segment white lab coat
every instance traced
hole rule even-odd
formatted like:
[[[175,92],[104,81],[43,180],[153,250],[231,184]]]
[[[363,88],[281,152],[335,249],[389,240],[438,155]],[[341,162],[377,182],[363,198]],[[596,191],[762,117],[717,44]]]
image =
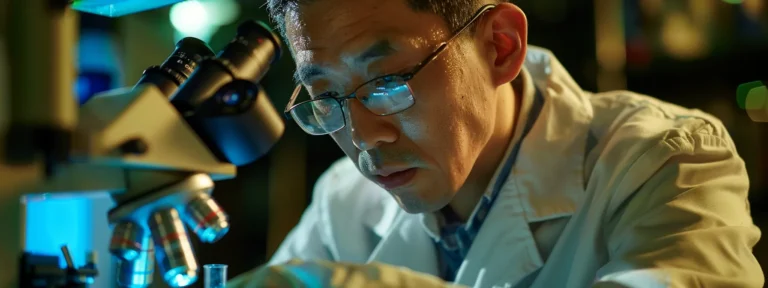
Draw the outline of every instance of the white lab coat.
[[[631,287],[762,287],[765,278],[751,250],[760,237],[760,230],[752,222],[747,201],[748,179],[744,164],[720,121],[700,111],[686,109],[627,91],[595,94],[582,91],[548,50],[530,47],[523,74],[524,92],[520,118],[528,119],[537,86],[545,101],[530,132],[522,141],[518,159],[459,271],[455,283],[475,287],[585,287],[601,285]],[[385,191],[363,177],[349,159],[343,159],[333,165],[317,182],[312,203],[269,263],[278,264],[292,259],[321,260],[357,263],[378,262],[405,267],[417,272],[438,275],[437,252],[426,228],[433,216],[406,214]],[[514,141],[519,141],[522,128],[518,127]]]

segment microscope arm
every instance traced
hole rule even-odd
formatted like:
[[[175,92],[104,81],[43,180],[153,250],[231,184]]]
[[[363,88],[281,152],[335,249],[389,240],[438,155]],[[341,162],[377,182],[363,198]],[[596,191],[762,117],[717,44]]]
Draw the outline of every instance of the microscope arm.
[[[74,136],[71,162],[58,166],[52,177],[42,182],[35,182],[16,187],[17,191],[24,195],[62,193],[105,192],[111,194],[118,204],[123,200],[133,198],[156,187],[178,182],[194,174],[205,173],[214,181],[235,178],[236,168],[233,164],[219,162],[162,93],[151,84],[133,89],[120,89],[100,94],[79,109],[79,123]]]

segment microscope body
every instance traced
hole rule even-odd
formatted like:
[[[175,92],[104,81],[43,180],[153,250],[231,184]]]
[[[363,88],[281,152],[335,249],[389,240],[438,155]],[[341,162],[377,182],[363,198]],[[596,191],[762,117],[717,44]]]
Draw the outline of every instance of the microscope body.
[[[109,194],[117,205],[106,216],[113,228],[109,252],[119,259],[117,282],[125,287],[145,287],[151,283],[155,265],[161,270],[162,280],[171,287],[184,287],[196,281],[198,268],[185,226],[203,242],[212,243],[224,236],[229,228],[227,216],[211,196],[215,181],[236,177],[236,166],[247,164],[263,156],[282,135],[284,125],[281,117],[257,83],[280,55],[280,41],[264,25],[251,21],[242,24],[234,40],[216,56],[204,43],[187,39],[180,41],[175,52],[161,66],[149,67],[137,86],[110,91],[97,95],[79,108],[71,91],[74,80],[72,53],[76,28],[76,16],[67,5],[68,1],[41,1],[11,0],[11,11],[25,10],[10,21],[21,29],[9,39],[10,81],[10,120],[7,127],[0,126],[0,217],[5,232],[0,235],[0,287],[18,287],[33,276],[23,261],[29,259],[24,253],[24,206],[26,201],[65,197],[87,197],[91,194]],[[43,46],[21,34],[38,36],[50,42]],[[68,264],[67,271],[74,271],[74,265]],[[35,53],[44,57],[33,59]]]
[[[214,181],[229,179],[236,176],[236,165],[219,161],[183,119],[161,91],[152,85],[144,85],[135,89],[119,89],[97,96],[80,109],[78,126],[74,133],[71,161],[56,166],[51,176],[45,175],[41,166],[27,168],[33,176],[17,177],[19,169],[12,171],[6,166],[0,173],[4,174],[3,202],[12,203],[14,196],[19,206],[28,201],[38,201],[50,198],[73,197],[88,197],[88,194],[107,193],[115,200],[116,206],[108,215],[110,224],[117,225],[128,222],[138,224],[142,230],[150,231],[148,220],[153,212],[165,209],[182,209],[201,193],[210,195],[214,187]],[[21,254],[20,247],[3,247],[2,262],[16,264]],[[0,287],[17,287],[10,282],[18,276],[2,268]],[[4,237],[22,238],[23,231],[6,230]],[[4,220],[24,218],[20,210],[13,219],[8,214]]]

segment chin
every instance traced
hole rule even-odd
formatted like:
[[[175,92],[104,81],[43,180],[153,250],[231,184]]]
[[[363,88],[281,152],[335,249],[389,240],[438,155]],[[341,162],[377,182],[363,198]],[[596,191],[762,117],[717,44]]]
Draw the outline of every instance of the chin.
[[[411,203],[404,203],[399,199],[397,199],[399,205],[404,212],[411,214],[419,214],[428,212],[430,212],[417,205],[411,205]]]
[[[413,214],[427,213],[436,212],[448,205],[450,202],[450,197],[447,199],[443,199],[444,197],[421,197],[424,196],[415,191],[399,191],[392,194],[399,205],[406,213]],[[432,193],[436,190],[430,189]]]
[[[406,213],[413,214],[432,213],[440,210],[440,208],[436,209],[430,209],[426,207],[422,206],[414,205],[407,205],[400,202],[400,206]]]

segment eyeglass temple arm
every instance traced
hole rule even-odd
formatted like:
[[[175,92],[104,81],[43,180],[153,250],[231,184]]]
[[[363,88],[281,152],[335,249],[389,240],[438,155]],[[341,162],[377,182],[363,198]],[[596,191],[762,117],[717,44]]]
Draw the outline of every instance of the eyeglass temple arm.
[[[446,42],[442,42],[426,59],[420,63],[409,73],[407,78],[410,78],[417,73],[424,67],[425,67],[427,63],[429,63],[439,56],[445,49],[449,43],[447,40]]]
[[[422,62],[417,65],[408,75],[414,75],[424,67],[428,63],[432,61],[440,55],[452,41],[460,35],[473,23],[478,19],[486,12],[496,7],[496,4],[489,4],[480,8],[470,20],[468,21],[460,28],[447,40],[443,42]]]
[[[291,109],[292,109],[297,98],[300,93],[302,88],[302,84],[298,84],[300,85],[297,85],[293,92],[292,96],[290,98],[284,111],[285,117],[288,119],[292,119],[292,117],[290,114]]]

